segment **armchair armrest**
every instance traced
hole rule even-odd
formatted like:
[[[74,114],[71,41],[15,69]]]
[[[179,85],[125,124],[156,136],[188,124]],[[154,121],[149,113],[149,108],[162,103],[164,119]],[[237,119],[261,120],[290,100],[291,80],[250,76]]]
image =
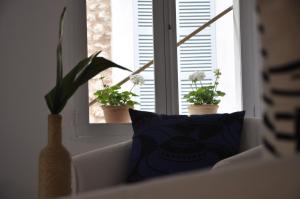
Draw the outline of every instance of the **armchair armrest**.
[[[258,146],[253,148],[238,154],[222,160],[216,163],[212,169],[216,169],[225,168],[232,166],[236,166],[237,164],[244,163],[248,163],[252,161],[260,161],[263,155],[263,148],[262,146]]]
[[[238,165],[229,168],[207,171],[197,171],[159,178],[136,184],[121,186],[114,188],[96,191],[65,198],[66,199],[129,199],[135,198],[142,199],[165,198],[180,199],[184,198],[193,199],[205,198],[206,199],[218,199],[222,198],[239,199],[264,199],[268,198],[277,199],[287,198],[292,199],[299,199],[300,193],[299,191],[300,177],[299,169],[300,165],[300,156],[296,155],[288,158],[280,158],[273,160],[252,162],[248,164]]]
[[[72,161],[74,169],[75,185],[75,192],[78,193],[107,187],[120,184],[125,181],[127,174],[129,159],[129,155],[131,148],[131,140],[129,141],[120,143],[99,149],[98,149],[81,154],[72,157]]]

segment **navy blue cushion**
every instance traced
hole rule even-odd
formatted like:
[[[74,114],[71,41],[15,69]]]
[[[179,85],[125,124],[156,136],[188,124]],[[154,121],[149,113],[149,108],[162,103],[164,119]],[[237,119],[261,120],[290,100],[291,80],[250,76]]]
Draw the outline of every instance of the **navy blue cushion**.
[[[218,161],[233,155],[239,152],[242,127],[245,113],[244,111],[227,114],[197,115],[193,116],[179,115],[163,115],[147,112],[129,109],[130,114],[134,131],[132,147],[132,151],[130,157],[129,174],[127,180],[129,182],[135,182],[175,173],[211,167]]]

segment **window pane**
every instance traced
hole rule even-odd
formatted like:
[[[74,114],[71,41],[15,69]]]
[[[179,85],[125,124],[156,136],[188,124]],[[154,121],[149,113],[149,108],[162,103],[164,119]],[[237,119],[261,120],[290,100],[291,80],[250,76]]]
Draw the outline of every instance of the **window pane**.
[[[132,70],[133,71],[141,67],[153,59],[152,10],[152,0],[87,0],[87,17],[88,53],[91,54],[98,50],[102,51],[101,55],[115,62]],[[134,100],[139,103],[133,108],[148,111],[155,111],[154,80],[154,65],[139,74],[144,77],[145,81],[144,85],[140,86],[136,86],[132,89],[133,85],[130,81],[122,85],[121,91],[132,91],[138,95]],[[103,88],[103,84],[100,77],[105,76],[104,83],[110,85],[115,85],[131,73],[125,71],[113,68],[109,69],[98,75],[89,82],[89,100],[91,102],[95,98],[94,93],[98,90]],[[96,123],[105,122],[100,103],[95,103],[89,107],[90,115],[90,123]]]
[[[189,104],[183,96],[195,88],[189,79],[189,75],[196,71],[204,71],[206,78],[201,82],[203,86],[211,85],[215,79],[213,73],[214,69],[219,68],[222,74],[220,79],[218,89],[226,93],[225,97],[222,97],[218,112],[231,112],[237,110],[235,103],[238,99],[236,95],[236,81],[235,77],[233,29],[233,20],[232,11],[212,25],[206,28],[180,46],[178,49],[178,63],[179,85],[179,109],[181,114],[188,114],[187,107]],[[178,41],[182,39],[219,13],[232,5],[232,0],[213,0],[176,0],[177,24],[177,39]],[[202,85],[199,83],[198,87]]]

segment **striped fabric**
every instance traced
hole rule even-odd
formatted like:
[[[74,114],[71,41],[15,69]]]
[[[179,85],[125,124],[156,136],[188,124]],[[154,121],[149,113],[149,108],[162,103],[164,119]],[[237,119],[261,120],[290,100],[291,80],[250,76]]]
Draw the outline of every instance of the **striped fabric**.
[[[300,136],[300,0],[258,0],[257,5],[257,11],[259,19],[258,29],[261,35],[261,39],[262,45],[261,52],[264,62],[262,70],[263,94],[262,98],[264,102],[265,108],[263,118],[264,122],[263,137],[263,143],[267,154],[272,157],[290,156],[300,150],[299,136]]]

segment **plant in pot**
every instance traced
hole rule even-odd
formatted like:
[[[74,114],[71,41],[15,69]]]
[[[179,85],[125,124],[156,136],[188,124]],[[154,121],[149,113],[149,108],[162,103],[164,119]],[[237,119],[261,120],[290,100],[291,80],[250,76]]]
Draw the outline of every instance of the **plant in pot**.
[[[220,101],[219,97],[224,97],[225,93],[216,89],[219,83],[218,81],[221,75],[221,73],[219,69],[217,69],[213,71],[215,79],[214,82],[208,85],[203,85],[202,81],[203,81],[205,77],[205,73],[201,71],[197,71],[190,75],[189,79],[192,83],[191,85],[192,91],[191,91],[185,95],[184,94],[184,98],[188,101],[187,102],[191,103],[188,107],[188,111],[190,115],[212,114],[216,113],[218,108],[218,103],[219,105]]]
[[[63,29],[63,21],[66,10],[65,6],[60,18],[59,33],[59,40],[56,53],[57,53],[56,84],[45,97],[46,102],[51,114],[48,115],[48,142],[45,148],[43,148],[40,154],[39,159],[39,198],[43,199],[46,198],[52,198],[71,194],[71,160],[69,152],[62,144],[62,116],[60,114],[67,102],[72,96],[78,88],[100,72],[111,67],[116,67],[122,69],[127,69],[104,58],[98,56],[100,52],[95,53],[89,57],[83,59],[67,74],[63,77],[62,47]]]
[[[108,123],[128,123],[130,122],[130,118],[128,110],[130,108],[134,108],[134,104],[139,104],[131,98],[139,96],[132,92],[132,91],[134,87],[138,85],[140,86],[144,84],[144,80],[142,76],[138,75],[134,75],[130,77],[130,79],[133,85],[129,91],[122,91],[120,86],[119,85],[111,86],[106,85],[103,80],[104,79],[103,75],[101,78],[102,82],[104,88],[95,92],[94,95],[96,96],[96,100],[100,103],[104,114],[105,121]]]

